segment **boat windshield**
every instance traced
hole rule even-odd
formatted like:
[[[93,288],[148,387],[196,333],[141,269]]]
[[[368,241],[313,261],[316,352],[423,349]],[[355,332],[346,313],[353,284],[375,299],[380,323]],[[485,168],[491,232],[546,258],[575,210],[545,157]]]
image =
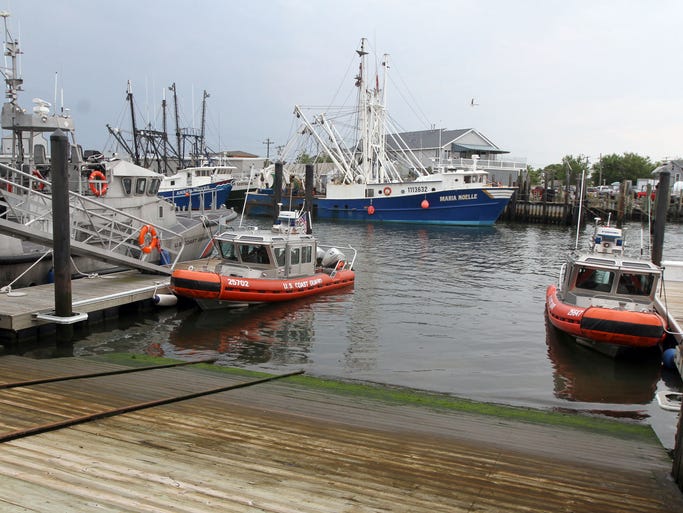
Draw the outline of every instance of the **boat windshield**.
[[[649,296],[656,278],[651,274],[629,273],[622,273],[619,279],[617,293],[623,294]]]
[[[242,262],[249,263],[270,264],[270,260],[266,246],[258,244],[242,244],[240,247],[240,254]]]
[[[611,271],[586,267],[581,267],[578,272],[576,280],[576,288],[579,289],[591,290],[605,292],[610,292],[614,281],[615,272]]]
[[[236,261],[238,260],[237,251],[236,253],[235,245],[230,241],[220,241],[219,246],[220,252],[222,257],[227,260]]]
[[[652,273],[618,272],[614,270],[596,269],[588,267],[581,267],[577,274],[575,288],[603,292],[610,292],[615,279],[618,279],[616,293],[620,294],[642,296],[649,296],[652,291],[656,281],[656,277]]]

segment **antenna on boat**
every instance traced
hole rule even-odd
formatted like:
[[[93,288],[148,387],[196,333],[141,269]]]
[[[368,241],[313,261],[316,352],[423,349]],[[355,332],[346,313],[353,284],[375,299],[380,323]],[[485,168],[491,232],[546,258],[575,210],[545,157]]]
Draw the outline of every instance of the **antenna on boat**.
[[[582,215],[582,207],[584,194],[585,180],[585,168],[582,172],[581,187],[579,201],[579,209],[577,219],[577,229],[575,245],[575,250],[578,249],[580,230]],[[568,168],[571,170],[571,167],[567,161]]]
[[[250,168],[249,178],[245,195],[242,211],[240,217],[239,228],[243,227],[242,226],[243,221],[249,194],[250,191],[252,178],[254,174],[254,167],[252,164]]]

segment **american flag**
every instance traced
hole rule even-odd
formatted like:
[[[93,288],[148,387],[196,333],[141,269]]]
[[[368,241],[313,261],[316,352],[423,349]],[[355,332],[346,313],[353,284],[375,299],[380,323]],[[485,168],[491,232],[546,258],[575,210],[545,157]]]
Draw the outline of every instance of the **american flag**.
[[[307,231],[309,224],[309,212],[305,211],[297,218],[296,223],[296,227],[305,233]]]

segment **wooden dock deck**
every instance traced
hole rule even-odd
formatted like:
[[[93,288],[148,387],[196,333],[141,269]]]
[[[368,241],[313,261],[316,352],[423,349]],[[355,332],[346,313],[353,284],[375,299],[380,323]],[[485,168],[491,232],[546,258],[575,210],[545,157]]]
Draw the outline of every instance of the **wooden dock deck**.
[[[664,512],[683,511],[683,497],[670,477],[671,460],[654,436],[630,436],[547,423],[530,423],[491,415],[383,401],[362,394],[346,395],[290,378],[138,411],[0,443],[0,509],[4,512],[219,512],[431,512]],[[136,403],[243,382],[250,378],[201,367],[189,366],[4,389],[0,389],[0,436],[27,428]],[[0,357],[0,384],[52,376],[120,369],[123,365],[91,359],[71,358],[32,360],[14,355]]]
[[[152,299],[155,293],[168,293],[169,277],[155,274],[145,274],[138,271],[123,271],[116,273],[101,275],[90,278],[83,278],[72,281],[72,297],[73,311],[77,313],[91,313],[139,301]],[[0,293],[0,330],[19,331],[50,324],[50,321],[38,319],[36,314],[54,312],[54,283],[13,290],[9,293]]]

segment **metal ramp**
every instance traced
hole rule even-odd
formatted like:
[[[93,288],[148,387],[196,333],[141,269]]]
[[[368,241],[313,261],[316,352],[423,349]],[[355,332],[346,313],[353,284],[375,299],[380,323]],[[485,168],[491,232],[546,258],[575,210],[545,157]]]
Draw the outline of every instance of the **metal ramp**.
[[[166,227],[162,227],[124,211],[113,207],[95,199],[69,190],[71,249],[72,255],[86,256],[116,265],[144,271],[169,275],[185,248],[185,241],[182,235]],[[52,248],[52,197],[42,191],[49,190],[49,182],[15,168],[0,164],[0,233],[46,246]],[[138,241],[142,227],[154,228],[156,232],[168,238],[181,241],[179,247],[171,253],[171,262],[169,267],[147,262],[148,255],[141,251]]]
[[[86,243],[73,240],[71,242],[71,254],[74,255],[91,257],[112,264],[137,269],[143,271],[161,274],[170,275],[172,271],[171,267],[162,266],[121,254]],[[31,241],[46,246],[52,246],[53,240],[51,234],[36,230],[15,222],[0,218],[0,232],[18,238]]]

